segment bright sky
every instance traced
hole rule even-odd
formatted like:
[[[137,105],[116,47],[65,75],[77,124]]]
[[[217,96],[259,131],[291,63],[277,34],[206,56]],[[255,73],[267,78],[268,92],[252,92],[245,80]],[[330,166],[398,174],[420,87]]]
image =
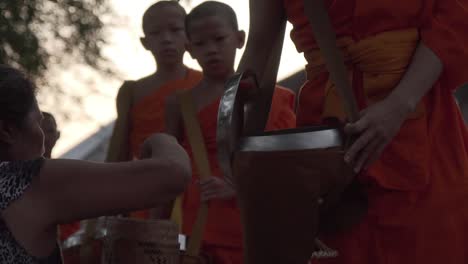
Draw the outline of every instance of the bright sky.
[[[80,93],[82,85],[87,85],[83,82],[78,83],[76,76],[94,76],[84,69],[76,69],[76,70],[60,73],[61,84],[66,85],[75,84],[68,92],[81,96],[83,101],[83,107],[77,111],[81,116],[73,116],[69,122],[59,123],[62,136],[54,150],[54,157],[59,156],[99,129],[113,120],[116,116],[114,99],[120,85],[120,81],[98,78],[92,79],[96,82],[98,91],[90,93]],[[139,39],[142,35],[141,28],[141,16],[148,7],[156,1],[153,0],[112,0],[111,2],[116,12],[121,18],[117,25],[110,28],[110,42],[103,52],[109,57],[123,75],[122,79],[137,79],[152,73],[156,68],[151,54],[142,48]],[[297,52],[289,38],[290,25],[288,25],[287,36],[285,41],[278,79],[286,77],[302,68],[306,64],[303,56]],[[237,13],[240,27],[248,33],[249,17],[248,0],[219,0],[232,6]],[[188,66],[199,69],[199,65],[186,54],[184,61]],[[191,6],[185,6],[187,11],[204,1],[198,0],[191,0]],[[44,109],[54,113],[54,106],[49,106]],[[242,51],[238,51],[237,61],[241,59]]]

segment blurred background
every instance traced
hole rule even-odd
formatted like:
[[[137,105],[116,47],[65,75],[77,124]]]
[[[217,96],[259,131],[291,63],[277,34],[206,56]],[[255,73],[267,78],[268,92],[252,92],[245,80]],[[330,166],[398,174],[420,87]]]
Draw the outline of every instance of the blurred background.
[[[53,152],[53,157],[60,157],[97,160],[103,159],[116,114],[115,107],[115,96],[123,80],[137,79],[156,71],[152,56],[140,45],[141,29],[141,18],[144,12],[156,0],[0,0],[0,63],[6,63],[21,69],[34,79],[39,88],[38,98],[41,109],[50,112],[56,117],[61,136]],[[286,86],[297,91],[305,77],[302,69],[305,64],[303,56],[297,52],[288,36],[292,25],[288,25],[278,79]],[[240,27],[248,33],[249,21],[248,0],[219,0],[232,6],[237,13]],[[468,119],[468,88],[459,88],[456,94],[460,105],[465,112],[465,119]],[[180,0],[188,13],[191,8],[202,2],[201,0]],[[184,59],[187,66],[199,69],[197,63],[187,53]],[[239,51],[237,61],[241,58],[242,51]]]

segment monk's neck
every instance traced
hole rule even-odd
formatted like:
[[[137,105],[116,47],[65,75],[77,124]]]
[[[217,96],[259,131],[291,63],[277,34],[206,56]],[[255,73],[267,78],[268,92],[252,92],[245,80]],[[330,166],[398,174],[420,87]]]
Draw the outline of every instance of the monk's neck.
[[[202,82],[206,87],[210,87],[210,90],[217,91],[217,93],[223,93],[224,91],[224,87],[225,83],[227,80],[227,78],[217,79],[210,78],[204,77]]]
[[[224,86],[225,82],[232,76],[233,76],[235,72],[233,68],[232,70],[227,73],[226,73],[221,76],[211,76],[207,74],[204,74],[203,78],[203,82],[208,85],[216,87],[220,85],[223,86]]]
[[[194,100],[195,100],[197,109],[200,110],[204,108],[220,98],[222,96],[224,88],[224,83],[217,81],[210,80],[204,77],[199,84],[191,90]]]
[[[182,79],[186,77],[188,69],[183,63],[179,65],[170,66],[166,65],[158,65],[157,70],[153,76],[157,76],[160,80],[164,81],[168,81]]]

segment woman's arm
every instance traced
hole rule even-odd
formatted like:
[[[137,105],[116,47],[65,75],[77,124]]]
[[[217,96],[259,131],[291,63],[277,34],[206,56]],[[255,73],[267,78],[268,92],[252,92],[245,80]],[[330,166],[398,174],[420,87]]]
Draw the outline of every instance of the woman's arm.
[[[427,47],[424,43],[420,42],[407,71],[398,85],[386,99],[366,109],[361,112],[361,118],[353,124],[347,125],[345,129],[350,134],[359,134],[359,137],[348,151],[345,157],[346,161],[353,163],[356,171],[360,171],[364,167],[366,167],[379,158],[380,154],[391,141],[398,132],[401,126],[406,119],[409,113],[413,112],[423,96],[430,91],[434,84],[439,78],[443,69],[443,65],[441,61],[432,50]]]
[[[148,159],[121,163],[97,163],[73,160],[46,160],[38,177],[34,178],[32,184],[19,200],[13,202],[11,206],[4,211],[6,222],[15,223],[18,218],[29,219],[31,225],[38,226],[44,228],[81,219],[97,217],[103,215],[110,215],[157,206],[173,199],[184,190],[189,181],[191,169],[188,156],[173,137],[163,134],[150,137],[145,143],[143,156],[152,156]]]
[[[130,112],[132,96],[131,89],[131,85],[126,81],[120,88],[116,99],[117,113],[117,117],[114,126],[113,132],[110,140],[109,145],[106,161],[111,162],[126,161],[131,160],[129,142],[129,124]]]

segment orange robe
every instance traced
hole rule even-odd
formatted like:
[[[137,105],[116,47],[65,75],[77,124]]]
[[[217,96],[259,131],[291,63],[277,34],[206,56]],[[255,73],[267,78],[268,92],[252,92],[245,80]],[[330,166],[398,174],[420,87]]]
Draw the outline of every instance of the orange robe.
[[[132,106],[130,118],[130,149],[133,157],[138,157],[140,150],[142,144],[147,137],[154,133],[164,131],[165,119],[165,115],[164,111],[166,102],[165,101],[167,97],[176,91],[190,88],[197,84],[201,80],[202,76],[200,72],[190,69],[189,69],[185,78],[169,82],[163,85],[152,94],[148,95]]]
[[[228,200],[214,200],[210,201],[208,214],[203,243],[203,251],[214,258],[214,263],[243,263],[242,250],[242,236],[240,218],[240,212],[235,198]],[[279,87],[275,91],[269,118],[267,126],[267,130],[285,129],[294,127],[296,121],[294,112],[295,94],[287,89]],[[218,177],[223,177],[218,163],[216,143],[216,131],[219,100],[203,108],[197,115],[204,139],[213,176]],[[189,186],[184,194],[184,199],[182,203],[183,213],[183,234],[190,234],[195,221],[198,209],[200,205],[200,194],[197,182],[199,177],[195,164],[192,164],[192,182]],[[189,154],[193,162],[191,149],[186,139],[182,139],[182,144]]]
[[[387,263],[434,263],[455,264],[468,263],[468,140],[468,132],[453,96],[454,89],[468,80],[468,36],[465,31],[468,27],[468,5],[465,1],[447,0],[331,0],[325,1],[338,38],[338,43],[345,55],[354,91],[361,109],[386,97],[398,83],[410,62],[415,48],[420,41],[433,50],[443,63],[444,67],[443,73],[432,89],[423,97],[415,112],[409,116],[394,139],[387,147],[378,161],[358,178],[367,188],[370,205],[368,213],[363,221],[347,233],[323,239],[329,246],[338,250],[340,254],[339,258],[319,261],[322,263],[372,264]],[[305,67],[309,78],[301,90],[297,115],[298,126],[306,126],[320,123],[323,117],[331,115],[343,117],[343,112],[337,103],[336,92],[329,81],[315,43],[311,29],[303,10],[303,0],[284,0],[288,18],[294,27],[291,36],[298,50],[303,53],[309,64]]]
[[[188,89],[193,87],[201,80],[202,76],[200,72],[190,69],[189,69],[185,78],[169,82],[163,85],[152,94],[148,95],[132,106],[130,118],[130,133],[129,137],[130,143],[130,150],[133,157],[136,158],[139,156],[141,146],[145,139],[153,133],[164,132],[165,116],[164,111],[167,97],[178,90]],[[146,219],[150,217],[148,210],[145,210],[131,213],[131,216],[135,218]]]

